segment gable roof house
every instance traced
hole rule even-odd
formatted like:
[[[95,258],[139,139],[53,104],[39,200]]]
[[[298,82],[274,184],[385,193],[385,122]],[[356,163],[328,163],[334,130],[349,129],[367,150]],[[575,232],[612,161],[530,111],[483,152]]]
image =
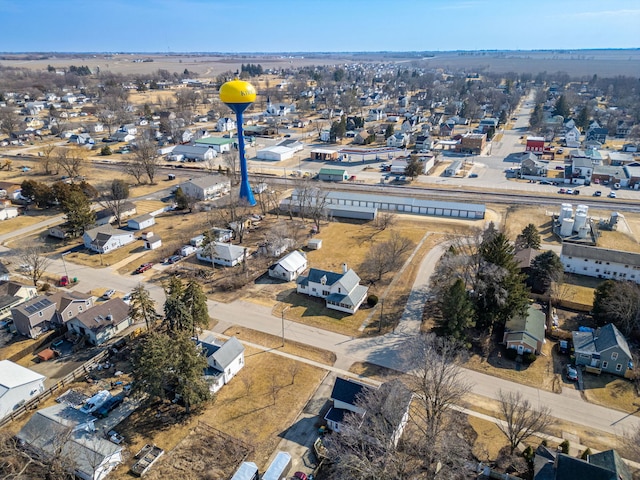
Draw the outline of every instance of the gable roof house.
[[[346,264],[343,264],[343,269],[342,273],[338,273],[312,268],[309,272],[307,276],[299,276],[297,280],[297,292],[311,296],[324,298],[326,302],[326,307],[332,309],[352,314],[356,312],[367,296],[368,288],[359,284],[360,278],[352,269],[348,269]]]
[[[231,186],[230,181],[219,175],[211,175],[192,179],[184,183],[180,184],[180,187],[187,196],[200,200],[206,200],[219,197],[229,193]]]
[[[526,176],[545,176],[547,172],[548,163],[541,162],[535,154],[531,152],[526,152],[523,156],[520,163],[521,167],[521,175]]]
[[[37,338],[43,333],[51,329],[56,319],[56,304],[46,297],[37,296],[11,309],[11,313],[16,330],[22,335],[33,339]]]
[[[576,331],[572,332],[575,355],[577,365],[583,365],[597,369],[603,372],[620,376],[624,376],[631,366],[632,356],[627,341],[620,331],[612,324],[608,324],[595,330],[585,332],[581,331]]]
[[[18,407],[30,399],[35,395],[44,391],[44,381],[46,377],[31,370],[8,360],[0,360],[0,420],[4,418]]]
[[[577,127],[574,126],[568,130],[565,134],[565,146],[571,148],[578,148],[580,145],[580,138],[581,134]]]
[[[609,450],[594,454],[588,455],[586,459],[576,458],[540,445],[535,453],[534,462],[534,480],[578,480],[582,479],[595,480],[632,480],[632,476],[626,464],[615,450]]]
[[[196,251],[196,258],[201,261],[213,263],[213,264],[228,267],[232,267],[239,264],[247,257],[247,248],[221,242],[213,242],[203,247],[199,247]]]
[[[105,439],[101,432],[95,432],[94,417],[70,406],[65,403],[61,403],[37,411],[25,425],[16,436],[19,440],[44,457],[60,454],[69,461],[72,469],[70,473],[84,480],[103,480],[122,460],[122,447]]]
[[[59,325],[63,325],[76,315],[93,307],[94,305],[93,297],[91,295],[75,291],[66,291],[62,290],[48,296],[46,297],[56,305],[56,317],[54,321]]]
[[[129,314],[129,306],[120,298],[113,298],[101,304],[79,313],[66,323],[68,330],[84,336],[88,342],[94,345],[100,345],[124,330],[132,324],[132,320]]]
[[[133,232],[113,228],[111,225],[103,225],[84,232],[83,237],[84,247],[95,252],[103,254],[115,250],[136,240]]]
[[[398,132],[388,138],[387,137],[386,145],[389,147],[394,147],[399,148],[404,147],[407,145],[409,138],[408,134],[402,132]]]
[[[198,343],[207,359],[208,366],[205,370],[204,376],[209,386],[211,393],[216,393],[221,387],[229,382],[244,366],[244,346],[238,341],[236,337],[231,337],[225,341],[221,341],[213,337],[208,337]]]
[[[529,353],[540,354],[545,340],[545,328],[546,318],[544,312],[531,306],[530,305],[525,316],[515,316],[506,321],[503,342],[508,349],[516,349],[518,354]]]
[[[10,315],[11,309],[27,300],[37,296],[37,290],[35,286],[27,285],[12,281],[0,281],[0,321]]]
[[[608,129],[600,127],[593,127],[588,130],[586,134],[586,141],[594,141],[598,142],[602,144],[606,143],[606,138],[608,134]]]
[[[379,416],[383,417],[381,424],[390,427],[387,432],[389,443],[396,446],[408,421],[409,411],[413,396],[403,383],[398,380],[387,381],[378,388],[361,383],[354,380],[337,377],[331,394],[332,406],[324,417],[327,422],[327,426],[333,431],[339,433],[343,422],[346,415],[355,414],[363,418],[359,428],[367,430],[367,424],[374,423],[378,424]],[[367,412],[362,405],[363,396],[376,393],[376,412]]]
[[[298,250],[294,250],[269,267],[268,273],[270,277],[288,281],[294,280],[307,269],[308,263],[306,255],[302,252]]]

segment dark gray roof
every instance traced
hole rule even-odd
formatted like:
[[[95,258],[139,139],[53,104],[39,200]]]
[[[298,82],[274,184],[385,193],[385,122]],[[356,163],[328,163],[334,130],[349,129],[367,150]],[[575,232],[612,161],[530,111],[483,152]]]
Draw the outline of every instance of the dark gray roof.
[[[603,352],[611,348],[618,347],[625,353],[629,360],[632,358],[628,344],[625,338],[617,328],[612,323],[599,328],[592,332],[573,332],[573,336],[574,348],[576,352],[593,353],[598,353]]]
[[[120,298],[115,297],[99,305],[97,305],[83,312],[77,314],[74,318],[81,322],[88,329],[96,332],[108,327],[117,325],[129,318],[129,306]]]
[[[617,480],[614,472],[603,468],[599,466],[590,464],[586,461],[560,453],[558,453],[555,471],[555,479],[560,480]]]
[[[632,476],[627,466],[620,456],[615,450],[612,449],[595,454],[589,455],[588,460],[590,464],[599,466],[615,473],[615,478],[621,480],[631,480]]]
[[[0,276],[5,275],[7,275],[9,272],[5,265],[1,262],[0,263]]]
[[[29,317],[35,314],[53,306],[55,312],[55,303],[51,301],[48,297],[37,296],[21,304],[14,309],[19,311],[27,317]]]
[[[337,377],[331,394],[331,399],[340,401],[355,406],[358,395],[370,388],[375,388],[349,379],[344,379],[340,377]]]
[[[563,242],[561,255],[565,256],[585,258],[607,262],[613,262],[628,265],[640,265],[640,253],[627,252],[616,250],[612,250],[573,243]]]

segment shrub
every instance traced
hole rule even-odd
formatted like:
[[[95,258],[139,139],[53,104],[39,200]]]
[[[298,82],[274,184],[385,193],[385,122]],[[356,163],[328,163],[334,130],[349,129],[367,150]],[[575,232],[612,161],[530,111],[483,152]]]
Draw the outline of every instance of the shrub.
[[[505,353],[505,357],[510,360],[515,360],[518,354],[516,349],[508,348]]]
[[[567,440],[565,440],[559,445],[559,449],[560,448],[562,453],[567,454],[569,454],[570,444],[571,443]]]
[[[112,152],[109,146],[107,145],[106,145],[101,148],[101,155],[105,156],[112,155]]]
[[[523,356],[523,362],[528,365],[529,364],[531,364],[536,361],[537,357],[538,356],[534,353],[525,353]]]
[[[369,307],[373,307],[376,306],[379,300],[377,296],[373,294],[370,294],[367,298],[367,305],[368,303]]]
[[[527,446],[523,452],[523,456],[527,461],[528,462],[532,462],[534,457],[535,453],[532,447],[533,446]]]
[[[582,454],[580,458],[584,460],[587,460],[588,458],[588,456],[592,455],[590,448],[587,448]]]

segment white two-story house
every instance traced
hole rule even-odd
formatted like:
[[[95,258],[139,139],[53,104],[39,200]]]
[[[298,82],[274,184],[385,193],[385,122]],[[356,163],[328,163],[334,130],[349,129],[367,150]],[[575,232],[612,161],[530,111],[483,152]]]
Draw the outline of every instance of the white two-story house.
[[[297,292],[311,296],[320,297],[325,299],[327,308],[354,314],[367,297],[368,287],[360,285],[360,278],[352,269],[348,269],[346,264],[343,264],[343,269],[342,273],[338,273],[312,268],[307,276],[299,276],[297,280]]]

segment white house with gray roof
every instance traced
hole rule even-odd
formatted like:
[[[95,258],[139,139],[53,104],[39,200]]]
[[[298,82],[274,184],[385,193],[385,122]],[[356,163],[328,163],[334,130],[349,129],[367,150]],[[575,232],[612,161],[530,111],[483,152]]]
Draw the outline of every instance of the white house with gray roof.
[[[368,291],[368,287],[360,285],[360,278],[352,269],[348,269],[346,264],[343,264],[343,269],[342,273],[338,273],[312,268],[307,276],[299,276],[297,280],[297,292],[311,296],[324,298],[326,302],[326,307],[332,309],[352,314],[356,312],[367,296]]]
[[[196,251],[196,258],[201,261],[213,263],[213,264],[228,267],[232,267],[242,262],[247,257],[247,248],[221,242],[213,242],[203,247],[199,247]]]
[[[599,278],[631,281],[640,284],[640,253],[627,252],[565,242],[562,246],[560,259],[564,266],[565,272]]]
[[[117,445],[105,439],[102,431],[96,431],[94,423],[95,417],[80,411],[65,403],[59,403],[47,408],[38,410],[25,425],[16,436],[22,442],[41,455],[46,458],[56,455],[60,455],[69,460],[69,473],[73,476],[86,480],[102,480],[115,468],[122,462],[122,446]]]
[[[8,360],[2,360],[0,363],[0,419],[2,419],[12,412],[15,408],[29,400],[34,396],[44,391],[44,381],[46,377],[29,369]]]
[[[608,324],[604,326],[588,332],[576,331],[572,332],[575,355],[577,365],[583,365],[599,369],[603,372],[621,376],[625,376],[625,374],[631,367],[632,356],[627,341],[620,331],[612,324]]]
[[[208,200],[214,198],[216,198],[229,193],[231,186],[230,180],[220,175],[211,175],[207,176],[194,178],[184,183],[180,184],[180,187],[187,196],[200,200]]]
[[[97,253],[108,253],[119,248],[135,241],[134,232],[114,228],[107,224],[95,228],[84,232],[83,237],[84,246],[88,249]]]
[[[270,277],[279,279],[281,280],[290,281],[294,280],[307,269],[308,263],[306,255],[302,252],[298,250],[294,250],[269,267],[268,273]]]
[[[211,393],[215,393],[232,379],[244,366],[244,347],[234,336],[225,341],[221,341],[212,336],[210,336],[199,342],[199,346],[202,350],[207,359],[208,366],[205,370],[204,376],[209,386]]]

